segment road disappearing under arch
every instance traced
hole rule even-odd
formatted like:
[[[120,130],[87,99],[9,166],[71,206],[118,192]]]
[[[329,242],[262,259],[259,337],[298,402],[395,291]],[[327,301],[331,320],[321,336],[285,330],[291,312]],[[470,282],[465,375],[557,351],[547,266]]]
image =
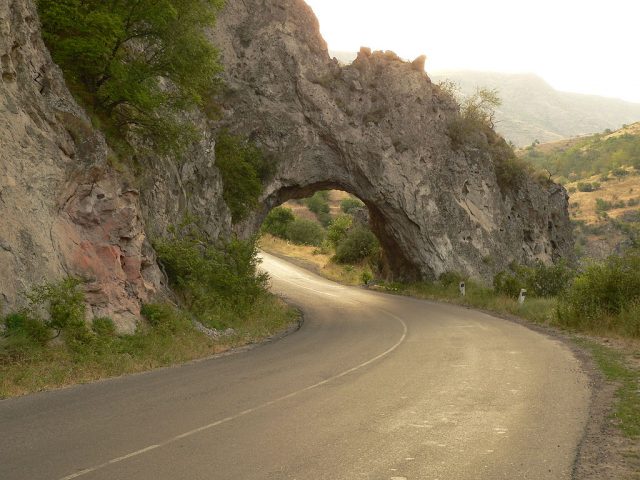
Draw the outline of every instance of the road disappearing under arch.
[[[299,331],[282,339],[240,353],[128,377],[0,402],[0,479],[27,479],[215,479],[380,480],[545,479],[570,479],[576,453],[587,419],[590,394],[587,378],[571,351],[563,343],[514,323],[471,310],[335,284],[270,255],[264,253],[262,267],[272,276],[272,289],[303,309],[305,322]]]

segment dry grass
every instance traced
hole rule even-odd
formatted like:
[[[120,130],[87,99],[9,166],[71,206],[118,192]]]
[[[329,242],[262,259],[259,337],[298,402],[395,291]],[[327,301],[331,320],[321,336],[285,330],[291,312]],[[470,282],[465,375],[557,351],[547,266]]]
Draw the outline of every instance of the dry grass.
[[[600,182],[600,188],[593,192],[575,192],[570,194],[571,216],[573,219],[583,221],[590,225],[598,222],[598,216],[596,210],[596,199],[601,198],[608,201],[624,201],[625,205],[629,200],[636,199],[640,199],[640,176],[634,175],[630,175],[619,179],[615,178],[605,182],[600,181],[600,174],[587,179],[579,181],[582,182]],[[617,218],[629,211],[638,210],[639,206],[627,207],[614,209],[607,211],[608,216],[612,218]],[[567,188],[577,187],[577,181],[566,185]]]
[[[319,223],[315,214],[308,209],[306,205],[293,200],[283,203],[284,207],[291,209],[296,217],[313,221]],[[342,213],[340,204],[342,200],[352,197],[349,193],[337,190],[331,190],[329,193],[329,204],[331,217],[334,217]]]
[[[317,247],[296,245],[268,234],[264,234],[259,241],[259,247],[268,253],[285,258],[290,261],[316,273],[330,280],[349,285],[362,285],[362,273],[367,269],[366,265],[341,265],[337,264],[331,260],[332,255],[326,253],[322,253]]]

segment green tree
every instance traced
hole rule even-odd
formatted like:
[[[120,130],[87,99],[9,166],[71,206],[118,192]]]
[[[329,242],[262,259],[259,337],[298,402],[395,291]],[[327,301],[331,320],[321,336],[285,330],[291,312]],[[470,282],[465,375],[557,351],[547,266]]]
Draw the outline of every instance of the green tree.
[[[373,232],[364,226],[359,225],[350,230],[345,238],[338,246],[336,251],[335,260],[339,263],[346,264],[358,262],[368,257],[371,257],[380,249],[378,241]]]
[[[348,232],[351,228],[353,224],[353,218],[349,215],[339,215],[331,222],[327,230],[327,238],[330,244],[336,249],[341,242],[347,237]]]
[[[243,220],[257,204],[262,191],[262,183],[269,175],[272,167],[258,148],[242,137],[230,135],[223,131],[217,138],[215,150],[216,158],[216,165],[221,172],[223,183],[223,197],[231,212],[234,223]]]
[[[142,139],[158,152],[178,152],[197,137],[195,127],[181,112],[187,109],[204,106],[217,86],[220,69],[217,52],[205,35],[205,29],[213,25],[224,0],[37,0],[43,31],[43,36],[55,61],[59,64],[76,93],[122,138],[129,139],[131,135]]]
[[[287,233],[287,238],[292,242],[296,244],[305,245],[320,246],[324,240],[325,232],[323,228],[317,223],[313,221],[305,219],[296,218],[294,222],[289,225]]]
[[[262,225],[262,231],[280,238],[286,239],[289,226],[294,222],[295,218],[293,212],[290,208],[282,207],[277,207],[269,212]]]

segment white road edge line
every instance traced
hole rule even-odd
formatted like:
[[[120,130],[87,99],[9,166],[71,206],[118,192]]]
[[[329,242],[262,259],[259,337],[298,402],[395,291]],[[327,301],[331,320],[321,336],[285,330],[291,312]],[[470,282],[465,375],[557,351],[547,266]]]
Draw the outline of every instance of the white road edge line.
[[[72,480],[112,465],[168,445],[177,441],[232,421],[303,393],[312,390],[350,374],[367,366],[375,362],[388,355],[398,348],[404,341],[408,333],[408,329],[406,324],[401,318],[386,310],[380,309],[383,312],[399,322],[403,328],[403,333],[400,339],[391,347],[382,353],[374,357],[369,360],[329,378],[304,388],[267,402],[253,408],[245,410],[239,413],[189,431],[173,437],[161,443],[155,444],[119,457],[110,460],[99,465],[81,470],[61,478],[58,480]]]

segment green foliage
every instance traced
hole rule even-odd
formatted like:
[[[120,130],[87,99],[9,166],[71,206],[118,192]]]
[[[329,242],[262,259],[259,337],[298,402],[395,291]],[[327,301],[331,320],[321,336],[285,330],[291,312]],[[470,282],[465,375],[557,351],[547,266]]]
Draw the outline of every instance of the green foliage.
[[[562,262],[552,265],[546,265],[538,261],[537,263],[530,267],[514,264],[512,264],[509,270],[498,273],[494,278],[494,290],[498,293],[513,298],[518,298],[521,289],[526,289],[528,296],[541,297],[553,297],[558,295],[565,290],[570,283],[575,273],[566,263]]]
[[[81,283],[78,279],[72,278],[67,278],[60,282],[47,284],[35,287],[27,296],[31,305],[30,309],[33,313],[43,308],[47,311],[46,326],[57,331],[72,330],[82,330],[86,329],[85,317],[85,304],[84,295],[78,288]]]
[[[10,314],[4,318],[5,331],[4,336],[8,338],[33,345],[41,346],[45,346],[48,341],[52,338],[50,328],[39,318],[34,317],[30,312],[24,310],[20,312]]]
[[[593,192],[599,189],[601,185],[597,182],[589,183],[591,182],[578,182],[577,186],[577,190],[580,192]]]
[[[167,304],[145,304],[141,309],[142,316],[148,321],[152,328],[170,334],[174,334],[189,329],[191,325],[190,321],[186,317],[173,307]]]
[[[95,318],[92,322],[91,329],[97,337],[114,337],[116,334],[116,328],[114,323],[112,319],[104,317]]]
[[[617,178],[629,173],[624,167],[640,167],[640,136],[626,133],[625,134],[608,137],[601,134],[595,135],[573,143],[570,147],[563,150],[558,150],[545,153],[539,149],[529,150],[525,152],[524,158],[532,163],[537,167],[546,169],[557,175],[561,175],[568,178],[587,178],[597,174],[606,175],[611,171]]]
[[[494,278],[493,285],[496,293],[512,298],[515,298],[519,296],[521,289],[526,289],[526,284],[527,286],[525,275],[519,269],[515,271],[513,270],[499,272]]]
[[[329,191],[318,191],[311,197],[305,200],[305,203],[310,211],[314,213],[323,226],[328,226],[331,221],[330,208],[328,200],[329,200]]]
[[[325,230],[318,224],[316,222],[305,219],[296,218],[289,226],[287,232],[287,239],[296,244],[302,245],[321,246],[325,237]]]
[[[355,213],[353,212],[364,207],[364,203],[356,198],[350,197],[341,201],[340,206],[342,212],[349,215]]]
[[[439,276],[438,280],[443,287],[447,288],[453,285],[458,286],[462,281],[466,282],[467,278],[461,274],[453,271],[448,271],[450,272],[445,272]]]
[[[331,222],[327,230],[327,239],[333,248],[337,249],[338,245],[347,237],[348,231],[352,228],[353,222],[353,218],[349,215],[339,215]]]
[[[248,311],[259,297],[265,293],[267,278],[266,274],[258,274],[257,269],[258,261],[255,240],[243,241],[235,239],[218,246],[209,243],[194,229],[188,229],[192,225],[187,225],[170,237],[154,242],[159,261],[168,275],[171,286],[179,293],[187,309],[203,323],[213,328],[224,328],[231,322]]]
[[[363,270],[361,274],[361,281],[363,285],[369,285],[369,283],[374,279],[373,274],[370,269],[366,268],[368,269]]]
[[[623,208],[626,206],[625,202],[620,200],[612,201],[608,201],[601,198],[596,198],[596,204],[595,208],[596,212],[604,212],[613,209]]]
[[[357,225],[349,231],[346,237],[339,244],[336,250],[335,261],[343,264],[356,263],[368,257],[371,257],[379,251],[379,244],[377,239],[371,230],[361,225]]]
[[[66,0],[38,0],[37,4],[42,24],[44,39],[52,54],[54,60],[62,69],[76,93],[104,119],[120,138],[128,141],[131,136],[142,139],[156,151],[178,153],[197,137],[194,125],[181,113],[191,108],[205,106],[217,86],[220,69],[217,52],[206,37],[205,30],[214,24],[216,15],[223,4],[222,0],[138,0],[134,1]]]
[[[25,295],[30,304],[21,311],[10,314],[3,321],[5,326],[4,341],[0,343],[0,357],[11,360],[18,360],[26,358],[47,346],[50,340],[62,334],[66,347],[73,351],[91,342],[92,336],[85,323],[85,308],[84,295],[79,289],[80,281],[73,278],[68,278],[59,282],[46,284],[35,287]]]
[[[570,288],[560,297],[558,307],[558,317],[562,324],[578,328],[589,328],[606,327],[629,332],[640,332],[640,316],[636,315],[640,298],[640,254],[636,251],[630,251],[622,256],[610,256],[606,261],[589,265],[575,278]],[[614,324],[608,326],[603,324],[608,319],[612,320]],[[627,323],[619,323],[623,318]]]
[[[288,237],[287,233],[290,226],[294,221],[295,217],[291,209],[284,207],[276,207],[269,212],[263,223],[261,228],[262,232],[268,233],[279,238],[286,239]]]
[[[222,132],[217,139],[215,150],[216,156],[216,165],[221,173],[224,186],[223,197],[231,212],[234,223],[238,222],[244,219],[252,209],[256,207],[263,188],[261,183],[271,174],[272,166],[258,148],[242,137],[230,135],[226,132]]]
[[[465,146],[471,146],[489,154],[493,161],[498,184],[503,194],[510,190],[516,189],[526,176],[533,174],[533,169],[528,162],[517,157],[512,146],[508,143],[494,131],[495,115],[495,109],[501,105],[501,101],[496,90],[478,88],[474,94],[460,100],[460,114],[448,124],[448,134],[452,141],[454,148],[458,149]]]

